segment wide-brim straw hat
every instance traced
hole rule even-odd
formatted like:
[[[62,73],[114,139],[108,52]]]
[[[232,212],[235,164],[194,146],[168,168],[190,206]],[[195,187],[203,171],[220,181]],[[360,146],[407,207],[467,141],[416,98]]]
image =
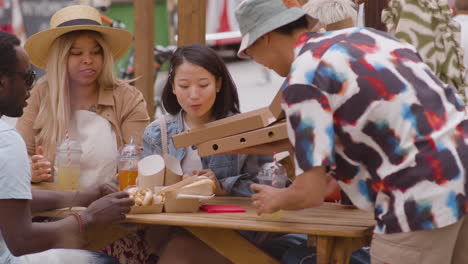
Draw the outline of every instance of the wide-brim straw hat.
[[[32,64],[40,68],[46,69],[48,53],[54,41],[61,36],[69,32],[83,30],[97,31],[101,34],[111,50],[114,60],[117,60],[127,53],[132,43],[132,34],[126,30],[109,27],[102,25],[101,17],[99,11],[90,6],[84,5],[72,5],[59,10],[51,17],[50,24],[50,29],[45,30],[35,34],[28,38],[24,47],[28,53]]]
[[[299,7],[293,6],[286,6],[284,0],[244,0],[238,7],[235,12],[236,18],[238,22],[242,37],[242,39],[238,54],[239,58],[246,58],[250,57],[244,51],[253,44],[260,37],[274,30],[305,16],[308,21],[309,26],[315,25],[319,20],[309,15]]]

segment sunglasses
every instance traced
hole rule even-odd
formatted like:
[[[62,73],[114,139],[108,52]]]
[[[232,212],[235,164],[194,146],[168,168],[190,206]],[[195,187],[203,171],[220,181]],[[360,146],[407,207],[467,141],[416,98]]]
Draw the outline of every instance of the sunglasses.
[[[32,70],[31,70],[27,72],[15,72],[11,71],[5,73],[17,74],[21,76],[24,80],[25,82],[28,86],[32,86],[34,84],[36,77],[36,72]]]

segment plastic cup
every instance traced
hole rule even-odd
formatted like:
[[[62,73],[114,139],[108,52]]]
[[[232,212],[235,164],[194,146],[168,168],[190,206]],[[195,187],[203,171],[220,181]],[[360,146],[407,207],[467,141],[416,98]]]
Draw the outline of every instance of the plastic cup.
[[[276,188],[283,188],[287,185],[286,184],[287,179],[281,178],[276,178],[276,179],[270,175],[258,175],[257,177],[259,181],[259,183],[265,185],[272,186]]]
[[[274,162],[264,164],[258,173],[257,178],[260,184],[271,186],[277,188],[284,188],[288,179],[287,173],[284,167],[278,162],[274,161]],[[282,210],[276,211],[278,212],[267,214],[269,213],[263,213],[260,217],[271,220],[280,220],[282,217]]]
[[[79,187],[80,167],[82,150],[80,145],[78,141],[67,138],[59,146],[56,151],[56,157],[54,166],[56,170],[57,176],[57,180],[60,190],[67,191],[73,191],[78,189]]]
[[[138,176],[138,163],[141,157],[141,152],[140,147],[133,143],[133,137],[130,137],[130,143],[123,146],[120,152],[118,159],[118,174],[119,188],[121,191],[129,186],[136,185],[136,180]]]

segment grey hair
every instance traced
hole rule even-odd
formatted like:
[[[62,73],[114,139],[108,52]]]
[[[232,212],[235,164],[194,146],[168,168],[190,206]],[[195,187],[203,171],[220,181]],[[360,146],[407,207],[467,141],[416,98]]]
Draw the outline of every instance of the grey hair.
[[[318,19],[322,24],[326,25],[338,22],[348,18],[350,18],[353,20],[353,24],[356,25],[357,13],[354,7],[354,3],[349,0],[309,0],[309,2],[304,5],[302,9],[310,15]]]

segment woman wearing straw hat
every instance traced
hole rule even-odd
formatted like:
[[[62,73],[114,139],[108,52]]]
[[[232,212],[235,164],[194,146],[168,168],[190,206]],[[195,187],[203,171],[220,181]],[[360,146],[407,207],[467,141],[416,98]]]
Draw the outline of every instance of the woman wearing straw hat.
[[[51,179],[56,145],[64,139],[68,131],[71,137],[79,140],[82,150],[79,184],[83,186],[90,186],[104,182],[116,182],[116,159],[119,148],[133,137],[140,146],[144,130],[149,121],[145,102],[141,93],[135,88],[116,78],[113,71],[114,61],[127,53],[132,41],[132,35],[129,31],[102,26],[99,12],[90,6],[76,5],[64,8],[58,11],[51,17],[50,24],[51,28],[31,36],[25,43],[25,48],[29,55],[32,64],[46,70],[46,74],[34,87],[23,116],[17,121],[17,129],[24,138],[31,159],[32,181],[36,182]],[[129,245],[139,246],[138,237],[132,233],[132,242],[122,241],[124,245],[115,247],[127,251]],[[144,258],[141,253],[132,250],[132,256]]]
[[[114,60],[119,59],[128,51],[132,41],[132,34],[125,30],[101,26],[100,12],[89,6],[77,5],[63,8],[53,15],[50,22],[51,28],[31,36],[25,43],[25,49],[29,53],[32,64],[46,70],[46,75],[39,80],[33,91],[24,115],[18,120],[17,128],[27,144],[28,152],[32,160],[32,182],[38,182],[52,178],[51,165],[55,156],[55,146],[65,137],[66,131],[70,131],[70,136],[79,139],[83,152],[81,166],[80,185],[87,186],[102,182],[115,180],[116,162],[119,147],[128,142],[131,136],[139,143],[149,119],[143,97],[137,89],[116,78],[113,71]]]

